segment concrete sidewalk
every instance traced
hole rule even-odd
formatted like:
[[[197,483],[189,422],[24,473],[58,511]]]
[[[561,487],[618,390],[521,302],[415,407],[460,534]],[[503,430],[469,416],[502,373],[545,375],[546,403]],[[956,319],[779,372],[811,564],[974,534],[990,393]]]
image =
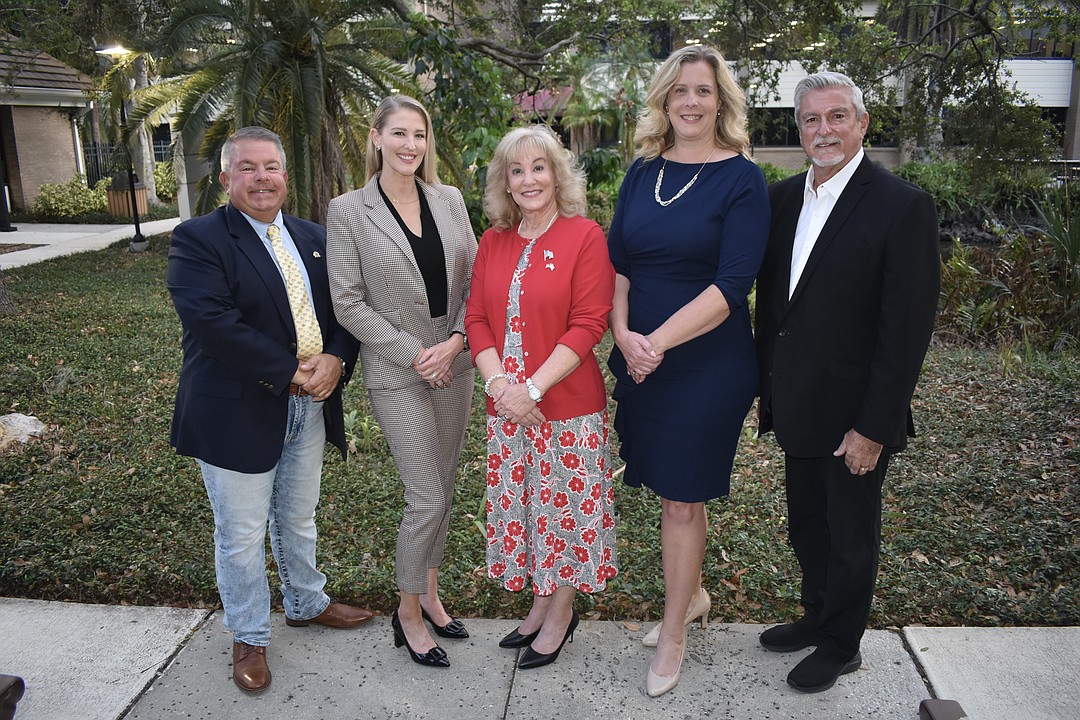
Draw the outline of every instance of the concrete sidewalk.
[[[645,629],[634,623],[584,621],[556,663],[536,670],[516,670],[517,651],[498,649],[497,640],[518,625],[514,620],[465,620],[472,637],[464,641],[441,640],[453,663],[449,669],[430,669],[412,663],[403,649],[394,649],[388,617],[354,630],[287,627],[281,614],[273,615],[273,641],[267,656],[275,679],[267,692],[250,697],[233,686],[230,673],[231,638],[218,613],[204,610],[86,605],[0,598],[0,673],[22,675],[28,686],[15,720],[219,718],[314,720],[356,720],[372,718],[537,719],[572,717],[582,720],[634,718],[835,719],[913,720],[921,700],[937,696],[958,700],[972,720],[1072,720],[1080,716],[1080,628],[907,628],[902,632],[868,631],[863,643],[864,666],[821,694],[804,695],[787,688],[785,674],[806,652],[785,655],[766,652],[756,642],[763,625],[713,623],[705,631],[692,627],[680,685],[661,698],[647,698],[641,686],[653,651],[639,644]]]
[[[26,245],[30,247],[10,252],[0,252],[0,270],[7,270],[78,252],[103,249],[119,241],[130,239],[135,235],[133,223],[100,225],[25,223],[14,223],[18,231],[0,233],[0,246]],[[171,231],[180,221],[179,217],[140,223],[140,230],[145,237]]]

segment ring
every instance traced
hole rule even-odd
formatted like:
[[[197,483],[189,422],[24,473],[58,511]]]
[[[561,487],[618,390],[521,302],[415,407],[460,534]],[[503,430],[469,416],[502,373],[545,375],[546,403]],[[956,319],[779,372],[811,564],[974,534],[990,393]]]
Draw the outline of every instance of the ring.
[[[860,469],[862,471],[866,471],[868,470],[868,466],[860,466],[859,470]]]

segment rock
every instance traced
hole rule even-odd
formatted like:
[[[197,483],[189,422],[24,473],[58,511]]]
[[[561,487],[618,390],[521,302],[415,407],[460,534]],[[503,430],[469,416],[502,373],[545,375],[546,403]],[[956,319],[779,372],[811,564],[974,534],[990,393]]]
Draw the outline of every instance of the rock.
[[[17,413],[0,416],[0,451],[15,443],[27,443],[31,437],[41,437],[45,429],[45,425],[35,417]]]

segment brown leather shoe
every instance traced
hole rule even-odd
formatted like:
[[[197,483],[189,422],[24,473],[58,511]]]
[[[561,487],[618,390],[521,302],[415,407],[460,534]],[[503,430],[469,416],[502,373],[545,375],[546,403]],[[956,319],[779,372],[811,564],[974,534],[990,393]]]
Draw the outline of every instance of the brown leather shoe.
[[[266,647],[249,645],[245,643],[233,641],[233,680],[239,688],[247,692],[259,692],[266,689],[271,684],[271,673],[265,658]]]
[[[286,617],[286,624],[295,627],[305,627],[312,623],[334,628],[354,628],[371,620],[374,614],[371,610],[353,607],[342,603],[331,602],[321,614],[308,620],[299,620]]]

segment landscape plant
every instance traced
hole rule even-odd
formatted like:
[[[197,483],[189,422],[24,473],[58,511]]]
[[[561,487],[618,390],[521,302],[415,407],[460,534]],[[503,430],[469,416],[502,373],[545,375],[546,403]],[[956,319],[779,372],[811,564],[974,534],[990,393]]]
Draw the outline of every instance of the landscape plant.
[[[177,199],[178,185],[178,181],[172,161],[155,162],[154,171],[155,183],[159,197],[164,201],[174,201]]]
[[[103,178],[92,188],[88,186],[84,175],[77,175],[65,183],[45,183],[40,186],[30,210],[35,219],[49,221],[70,219],[89,214],[104,212],[107,206],[107,190],[110,183],[110,178]]]

